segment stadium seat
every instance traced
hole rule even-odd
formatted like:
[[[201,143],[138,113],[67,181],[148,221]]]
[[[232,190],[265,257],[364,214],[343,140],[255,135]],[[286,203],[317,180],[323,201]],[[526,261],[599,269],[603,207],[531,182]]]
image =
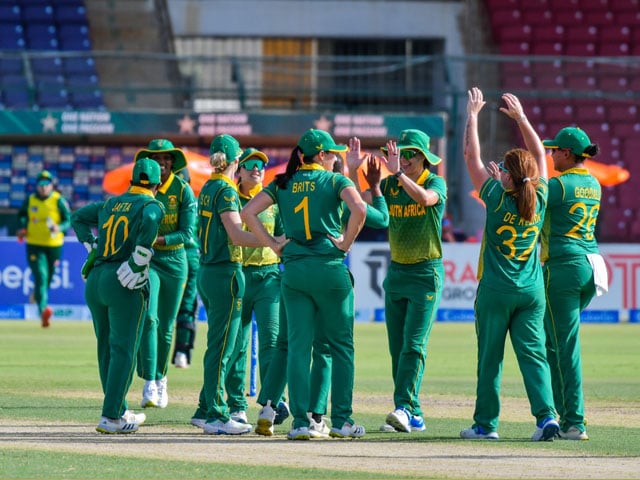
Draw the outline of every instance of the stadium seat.
[[[568,41],[567,40],[565,54],[571,56],[592,56],[596,55],[597,51],[597,47],[595,42]]]
[[[81,4],[61,4],[56,7],[55,13],[55,17],[56,21],[60,24],[77,23],[86,23],[87,19],[86,8]]]
[[[631,41],[631,29],[627,26],[613,25],[615,26],[604,26],[600,28],[600,38],[601,42],[612,43],[623,43]]]
[[[58,75],[64,73],[62,59],[59,57],[33,57],[31,60],[31,68],[34,75]]]
[[[22,75],[23,71],[23,60],[20,58],[7,56],[0,58],[0,76],[9,75]]]
[[[21,14],[21,9],[19,5],[10,5],[7,3],[0,3],[0,18],[2,22],[13,23],[19,23],[22,21]]]
[[[54,24],[54,10],[52,6],[47,4],[42,4],[42,2],[38,2],[36,3],[29,3],[24,5],[22,9],[22,17],[25,23],[37,22]]]
[[[25,48],[26,44],[24,37],[24,30],[21,23],[2,21],[5,19],[0,19],[0,50],[21,50]]]
[[[620,43],[616,42],[614,43],[601,43],[599,49],[599,56],[625,56],[629,55],[631,51],[629,43]]]

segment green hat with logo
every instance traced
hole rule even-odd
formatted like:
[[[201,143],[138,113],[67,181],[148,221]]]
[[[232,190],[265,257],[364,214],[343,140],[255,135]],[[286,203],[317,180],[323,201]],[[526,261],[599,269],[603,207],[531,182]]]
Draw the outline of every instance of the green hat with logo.
[[[210,147],[210,156],[212,156],[218,152],[222,152],[226,154],[227,162],[231,162],[237,159],[242,153],[239,143],[233,136],[226,134],[222,134],[215,137],[212,141]]]
[[[269,161],[267,155],[263,152],[253,147],[250,147],[245,149],[240,157],[239,161],[239,165],[241,165],[245,162],[251,159],[259,159],[263,161],[266,166]]]
[[[154,159],[146,158],[139,158],[135,161],[132,176],[132,182],[135,184],[147,185],[151,186],[161,184],[161,174],[160,165]]]
[[[313,156],[322,151],[337,152],[346,152],[349,148],[345,145],[336,144],[331,135],[326,131],[314,129],[309,129],[301,136],[297,144],[301,149],[304,156]]]
[[[574,154],[583,157],[589,158],[591,155],[584,153],[585,149],[591,145],[591,141],[585,132],[581,129],[577,127],[565,127],[558,132],[554,139],[542,141],[544,146],[549,149],[569,149]]]
[[[154,139],[149,142],[147,149],[141,149],[135,154],[134,161],[136,161],[141,158],[151,158],[152,154],[165,153],[170,153],[174,159],[172,167],[172,172],[176,172],[181,170],[187,166],[187,161],[184,153],[180,148],[175,148],[172,142],[166,139]]]
[[[38,174],[36,181],[36,185],[41,186],[47,185],[50,184],[54,182],[54,178],[52,174],[48,171],[44,170]]]
[[[423,131],[415,129],[409,129],[401,131],[397,142],[397,146],[399,151],[412,149],[420,151],[431,165],[438,165],[443,160],[436,155],[430,152],[430,137]],[[382,147],[381,150],[387,155],[387,147]]]

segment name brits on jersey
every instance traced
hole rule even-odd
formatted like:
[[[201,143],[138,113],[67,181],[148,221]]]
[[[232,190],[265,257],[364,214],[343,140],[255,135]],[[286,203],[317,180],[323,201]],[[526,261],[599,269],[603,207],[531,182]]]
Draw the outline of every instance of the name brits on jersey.
[[[401,205],[393,204],[389,206],[389,215],[392,217],[396,217],[403,218],[424,216],[426,213],[426,207],[418,204]]]
[[[291,188],[292,193],[300,193],[311,192],[315,191],[315,181],[301,181],[297,182],[293,182]]]
[[[529,222],[522,218],[517,214],[509,213],[511,212],[506,212],[503,218],[503,222],[506,224],[515,225],[530,225],[539,223],[541,221],[541,217],[539,213],[535,213],[533,220]]]

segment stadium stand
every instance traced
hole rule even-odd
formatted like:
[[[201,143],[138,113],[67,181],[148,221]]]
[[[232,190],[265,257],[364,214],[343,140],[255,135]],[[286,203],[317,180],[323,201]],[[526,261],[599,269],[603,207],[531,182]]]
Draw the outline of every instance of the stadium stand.
[[[560,128],[569,125],[578,125],[586,130],[594,142],[602,146],[597,161],[619,165],[637,172],[637,153],[640,149],[640,121],[637,105],[632,93],[640,88],[640,67],[632,62],[615,62],[616,59],[637,55],[640,50],[640,0],[575,0],[564,2],[545,0],[484,0],[497,52],[521,56],[517,62],[507,62],[501,66],[503,88],[527,95],[526,106],[542,136],[551,136]],[[637,176],[632,175],[630,180],[618,186],[603,189],[603,206],[600,217],[599,238],[604,241],[625,241],[640,229],[640,215],[634,199],[640,185]],[[597,58],[606,58],[615,61],[597,62]]]
[[[52,0],[45,2],[38,0],[16,0],[13,5],[0,3],[0,51],[4,53],[0,61],[0,85],[4,86],[0,101],[0,106],[10,109],[30,108],[35,109],[104,109],[104,104],[93,59],[85,54],[92,49],[88,16],[82,0]],[[26,63],[19,54],[24,51],[32,54]],[[76,58],[68,52],[85,52]],[[22,76],[22,85],[16,81],[15,76]],[[75,74],[81,74],[85,77],[80,81]]]

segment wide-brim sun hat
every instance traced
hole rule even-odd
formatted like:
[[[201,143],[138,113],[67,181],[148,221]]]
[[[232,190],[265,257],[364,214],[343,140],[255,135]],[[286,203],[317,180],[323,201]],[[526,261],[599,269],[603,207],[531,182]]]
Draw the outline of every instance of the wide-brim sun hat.
[[[430,152],[430,137],[423,131],[415,129],[408,129],[402,131],[400,134],[396,144],[399,151],[411,149],[420,151],[431,165],[437,165],[442,162],[442,159],[436,155]],[[381,151],[386,155],[388,154],[387,147],[381,147]]]
[[[151,158],[152,154],[165,153],[170,153],[174,159],[172,167],[172,172],[177,172],[183,169],[187,166],[187,162],[185,154],[181,149],[174,147],[173,143],[166,139],[152,139],[149,143],[147,148],[138,150],[134,157],[134,162],[141,158]]]

